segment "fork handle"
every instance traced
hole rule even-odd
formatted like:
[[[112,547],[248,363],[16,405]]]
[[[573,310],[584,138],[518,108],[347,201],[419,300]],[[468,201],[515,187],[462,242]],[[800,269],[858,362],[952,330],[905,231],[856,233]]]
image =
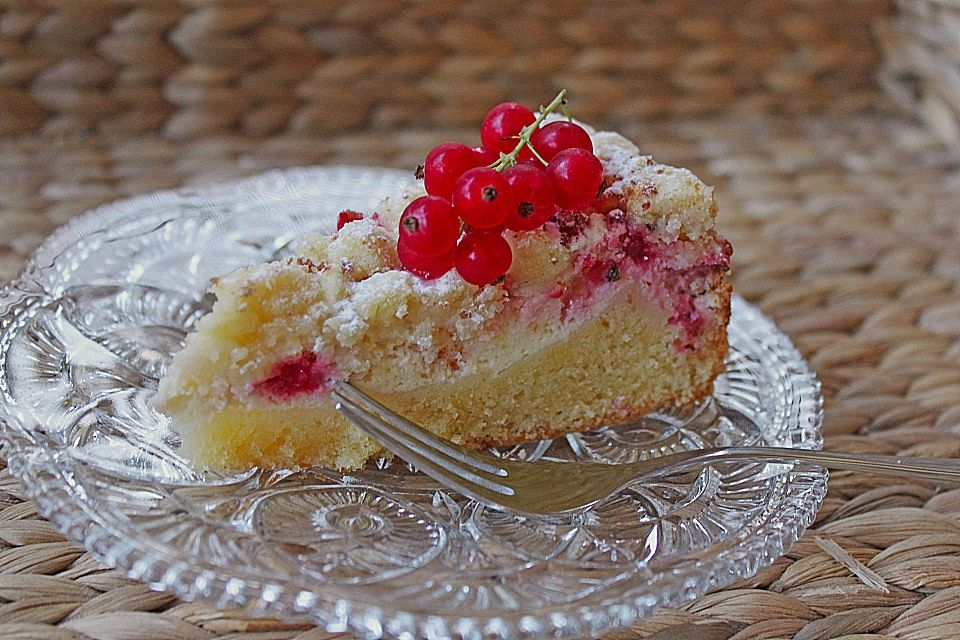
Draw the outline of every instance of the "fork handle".
[[[751,461],[810,462],[834,470],[858,471],[897,476],[912,477],[932,481],[960,483],[960,460],[902,457],[882,455],[849,453],[829,451],[770,447],[727,447],[692,451],[689,459],[678,461],[678,465],[699,464],[706,462]]]

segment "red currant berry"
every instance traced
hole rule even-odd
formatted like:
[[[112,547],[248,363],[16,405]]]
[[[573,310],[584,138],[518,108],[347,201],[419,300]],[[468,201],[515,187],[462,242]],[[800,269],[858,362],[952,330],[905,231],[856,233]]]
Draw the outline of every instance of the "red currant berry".
[[[465,171],[481,165],[483,163],[479,154],[473,149],[462,144],[454,142],[446,142],[435,147],[427,154],[424,166],[424,187],[429,194],[449,199],[452,193],[455,182]]]
[[[496,227],[504,222],[510,212],[516,205],[509,185],[501,173],[487,167],[478,167],[467,171],[456,182],[452,198],[453,206],[457,215],[468,225],[477,229],[486,229]]]
[[[514,149],[518,142],[517,138],[522,128],[535,122],[536,117],[530,109],[520,103],[512,102],[506,102],[493,107],[486,115],[482,123],[480,132],[482,145],[486,148],[496,152],[508,153]]]
[[[439,256],[451,250],[455,245],[460,232],[459,222],[449,201],[441,197],[428,195],[417,198],[406,207],[401,216],[399,227],[399,242],[415,253],[425,257]]]
[[[439,256],[428,257],[415,253],[401,241],[397,246],[397,253],[401,264],[406,270],[423,279],[428,280],[436,279],[449,271],[454,265],[456,253],[455,248]]]
[[[493,150],[488,149],[482,146],[481,146],[471,148],[476,152],[480,158],[480,164],[477,166],[488,166],[499,160],[499,153]]]
[[[472,284],[480,286],[490,284],[509,270],[512,260],[512,251],[508,242],[500,234],[485,232],[472,232],[464,235],[457,246],[455,262],[456,269],[463,279]]]
[[[533,153],[529,143],[523,147],[517,155],[517,163],[523,163],[530,164],[541,169],[545,166]]]
[[[529,158],[520,158],[519,155],[526,155],[522,153],[518,155],[516,165],[529,165],[542,170],[545,169],[545,164],[531,154]],[[526,151],[527,147],[523,150]]]
[[[566,121],[555,121],[541,127],[532,135],[531,142],[536,150],[543,159],[548,162],[560,152],[572,148],[579,148],[584,149],[592,153],[593,149],[592,141],[588,133],[579,125]]]
[[[356,211],[348,210],[344,210],[339,213],[338,216],[336,228],[338,231],[342,229],[344,225],[350,222],[361,220],[364,218],[363,214]]]
[[[503,175],[512,189],[517,204],[506,219],[507,228],[516,231],[531,231],[539,228],[555,213],[556,207],[554,189],[550,179],[544,171],[531,164],[518,164],[503,171]]]
[[[558,153],[549,163],[546,170],[553,183],[558,204],[562,207],[568,209],[581,208],[596,199],[603,179],[602,170],[602,163],[591,152],[578,148],[571,148]]]

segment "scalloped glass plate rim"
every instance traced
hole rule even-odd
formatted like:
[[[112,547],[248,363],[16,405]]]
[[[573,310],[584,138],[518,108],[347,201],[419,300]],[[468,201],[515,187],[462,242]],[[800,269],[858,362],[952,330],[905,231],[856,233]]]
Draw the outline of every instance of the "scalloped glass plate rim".
[[[684,557],[670,562],[670,578],[653,598],[644,597],[635,601],[608,599],[601,605],[569,608],[553,605],[483,619],[409,612],[337,597],[335,587],[310,583],[297,593],[258,580],[220,575],[165,546],[145,544],[132,523],[105,522],[72,481],[66,457],[35,442],[13,414],[0,414],[0,437],[11,473],[20,480],[40,512],[71,540],[86,547],[95,558],[158,590],[171,591],[184,600],[206,599],[221,605],[238,605],[257,615],[275,615],[308,619],[332,632],[349,630],[365,637],[457,633],[465,638],[480,633],[499,637],[594,634],[630,623],[660,607],[676,605],[753,574],[783,554],[812,523],[826,492],[827,472],[819,467],[795,464],[793,471],[807,474],[803,507],[787,504],[794,512],[777,514],[791,525],[777,528],[768,521],[754,534],[763,533],[764,541],[751,563],[744,560],[736,545],[730,544],[712,557]],[[296,176],[321,177],[339,172],[376,171],[405,177],[407,172],[351,166],[281,169],[236,181],[162,191],[104,205],[77,217],[53,232],[35,253],[19,276],[0,290],[0,319],[56,299],[57,287],[47,290],[39,275],[55,262],[56,257],[89,232],[135,218],[139,203],[161,204],[188,195],[201,198]],[[812,423],[804,430],[811,438],[803,445],[821,448],[822,401],[817,380],[787,337],[759,310],[735,295],[734,314],[747,314],[753,326],[769,331],[779,339],[778,347],[800,365],[790,372],[803,391]],[[3,330],[5,334],[16,327],[14,322]]]

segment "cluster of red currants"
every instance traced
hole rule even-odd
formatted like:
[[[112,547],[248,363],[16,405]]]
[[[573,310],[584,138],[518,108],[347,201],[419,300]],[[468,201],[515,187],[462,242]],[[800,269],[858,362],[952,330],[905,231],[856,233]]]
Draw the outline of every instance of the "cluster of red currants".
[[[583,128],[568,120],[558,120],[542,125],[545,116],[562,104],[564,91],[553,102],[536,114],[524,105],[513,102],[499,104],[489,111],[482,123],[480,134],[482,146],[473,148],[454,142],[443,143],[432,149],[426,157],[422,172],[427,195],[412,201],[401,215],[397,251],[404,268],[424,279],[436,278],[455,268],[466,281],[476,285],[490,284],[507,273],[512,261],[512,250],[503,236],[503,231],[525,232],[538,229],[560,210],[582,208],[596,199],[602,182],[602,164],[593,153],[592,140]]]

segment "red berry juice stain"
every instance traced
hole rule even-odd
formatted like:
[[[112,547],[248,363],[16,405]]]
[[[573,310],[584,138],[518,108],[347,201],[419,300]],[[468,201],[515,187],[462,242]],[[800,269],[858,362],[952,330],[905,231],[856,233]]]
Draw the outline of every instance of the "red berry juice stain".
[[[588,223],[588,217],[582,213],[570,211],[560,211],[553,219],[559,230],[561,243],[565,246],[569,246],[572,241],[584,233]]]
[[[285,359],[275,364],[271,370],[269,377],[254,384],[252,390],[252,394],[266,397],[277,402],[281,402],[329,388],[334,370],[333,365],[323,360],[313,351],[304,351],[300,355]]]
[[[655,245],[647,239],[649,232],[644,229],[633,229],[624,237],[623,246],[623,250],[626,255],[637,263],[642,265],[649,263],[657,257],[657,250]]]
[[[676,346],[681,352],[693,350],[694,346],[693,341],[703,332],[705,320],[701,313],[695,306],[693,297],[689,295],[675,296],[673,304],[674,310],[670,322],[680,327],[684,335],[684,339],[679,341]]]

